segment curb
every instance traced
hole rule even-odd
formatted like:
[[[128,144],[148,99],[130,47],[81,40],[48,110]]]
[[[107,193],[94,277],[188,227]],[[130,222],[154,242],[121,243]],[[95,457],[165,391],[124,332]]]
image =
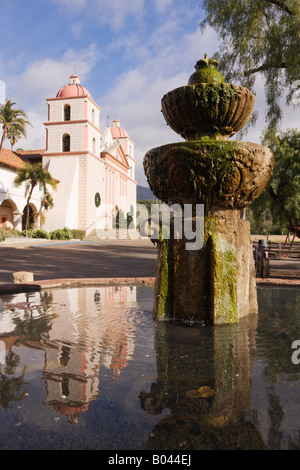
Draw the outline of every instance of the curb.
[[[257,285],[261,285],[280,286],[293,287],[300,286],[300,280],[296,279],[292,279],[270,278],[257,278],[256,281]]]
[[[155,277],[145,277],[141,278],[75,278],[42,280],[26,283],[14,283],[0,284],[0,295],[27,292],[32,292],[54,288],[67,288],[72,287],[95,286],[123,285],[136,286],[134,285],[143,286],[153,286],[155,282]],[[271,278],[262,279],[257,277],[256,281],[257,285],[284,287],[300,287],[300,280],[271,279]]]
[[[37,281],[26,283],[9,283],[0,285],[0,295],[27,292],[33,292],[53,288],[83,287],[84,286],[106,286],[113,285],[150,286],[154,285],[155,279],[154,277],[149,277],[145,278],[89,278],[67,279],[58,279]]]

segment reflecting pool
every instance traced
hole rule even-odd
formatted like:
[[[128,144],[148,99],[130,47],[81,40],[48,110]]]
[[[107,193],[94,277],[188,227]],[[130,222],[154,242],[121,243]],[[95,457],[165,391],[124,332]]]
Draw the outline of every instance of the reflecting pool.
[[[259,287],[259,314],[241,320],[239,324],[213,327],[190,326],[154,321],[151,314],[153,294],[153,287],[125,286],[62,288],[36,292],[2,296],[0,300],[0,449],[31,449],[174,450],[213,449],[300,449],[300,368],[296,350],[292,348],[293,341],[300,340],[300,288]]]

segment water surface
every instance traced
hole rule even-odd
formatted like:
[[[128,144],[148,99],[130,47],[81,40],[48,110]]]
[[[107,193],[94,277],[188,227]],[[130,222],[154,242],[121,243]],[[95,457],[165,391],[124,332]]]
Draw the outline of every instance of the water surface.
[[[292,361],[292,343],[300,338],[300,289],[259,287],[259,314],[242,319],[239,324],[214,327],[187,326],[155,322],[151,314],[153,291],[151,287],[110,286],[60,289],[1,297],[0,303],[0,449],[65,449],[139,450],[246,449],[300,449],[300,365]]]

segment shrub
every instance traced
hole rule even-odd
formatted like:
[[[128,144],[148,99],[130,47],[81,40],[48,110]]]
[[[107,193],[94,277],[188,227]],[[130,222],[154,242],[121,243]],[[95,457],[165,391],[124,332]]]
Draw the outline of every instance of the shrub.
[[[70,231],[72,231],[72,238],[74,239],[78,239],[83,240],[83,239],[85,235],[85,231],[83,230],[74,229]]]
[[[50,234],[44,230],[42,229],[36,229],[38,230],[34,230],[32,234],[32,238],[37,238],[48,239],[50,238]]]
[[[69,228],[65,227],[63,229],[64,234],[65,232],[66,238],[67,239],[72,239],[73,237],[72,229],[71,231]]]
[[[9,238],[14,237],[12,238],[18,237],[20,236],[20,232],[18,230],[4,226],[0,228],[0,232],[3,238]]]
[[[134,222],[133,216],[129,213],[127,213],[127,227],[129,228],[130,225],[132,229],[133,227],[134,229],[134,225],[133,220]]]
[[[27,237],[32,238],[32,230],[27,230]],[[21,233],[21,236],[26,237],[26,232],[24,229]]]
[[[50,238],[53,240],[67,240],[71,239],[73,235],[71,230],[65,227],[64,229],[59,229],[55,230],[50,233]]]

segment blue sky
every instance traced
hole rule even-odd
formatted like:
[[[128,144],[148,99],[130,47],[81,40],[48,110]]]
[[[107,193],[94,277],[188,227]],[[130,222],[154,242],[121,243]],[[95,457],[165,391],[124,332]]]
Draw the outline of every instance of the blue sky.
[[[167,92],[179,86],[186,85],[189,77],[193,73],[195,64],[206,52],[211,57],[218,49],[218,39],[216,33],[209,28],[201,33],[199,25],[204,16],[200,0],[1,0],[0,33],[0,79],[6,83],[6,95],[26,112],[33,127],[28,129],[28,139],[16,145],[26,149],[45,149],[45,132],[43,124],[47,118],[46,98],[54,97],[61,86],[69,82],[69,77],[75,70],[81,80],[81,84],[89,90],[95,102],[101,107],[100,128],[105,129],[108,114],[111,121],[117,117],[136,145],[137,177],[138,183],[146,185],[142,164],[144,154],[151,148],[182,139],[166,125],[161,112],[161,98]],[[247,136],[247,140],[259,143],[264,124],[263,111],[260,120]],[[263,82],[257,80],[257,106],[264,110]],[[287,125],[292,128],[295,116],[289,112]]]

